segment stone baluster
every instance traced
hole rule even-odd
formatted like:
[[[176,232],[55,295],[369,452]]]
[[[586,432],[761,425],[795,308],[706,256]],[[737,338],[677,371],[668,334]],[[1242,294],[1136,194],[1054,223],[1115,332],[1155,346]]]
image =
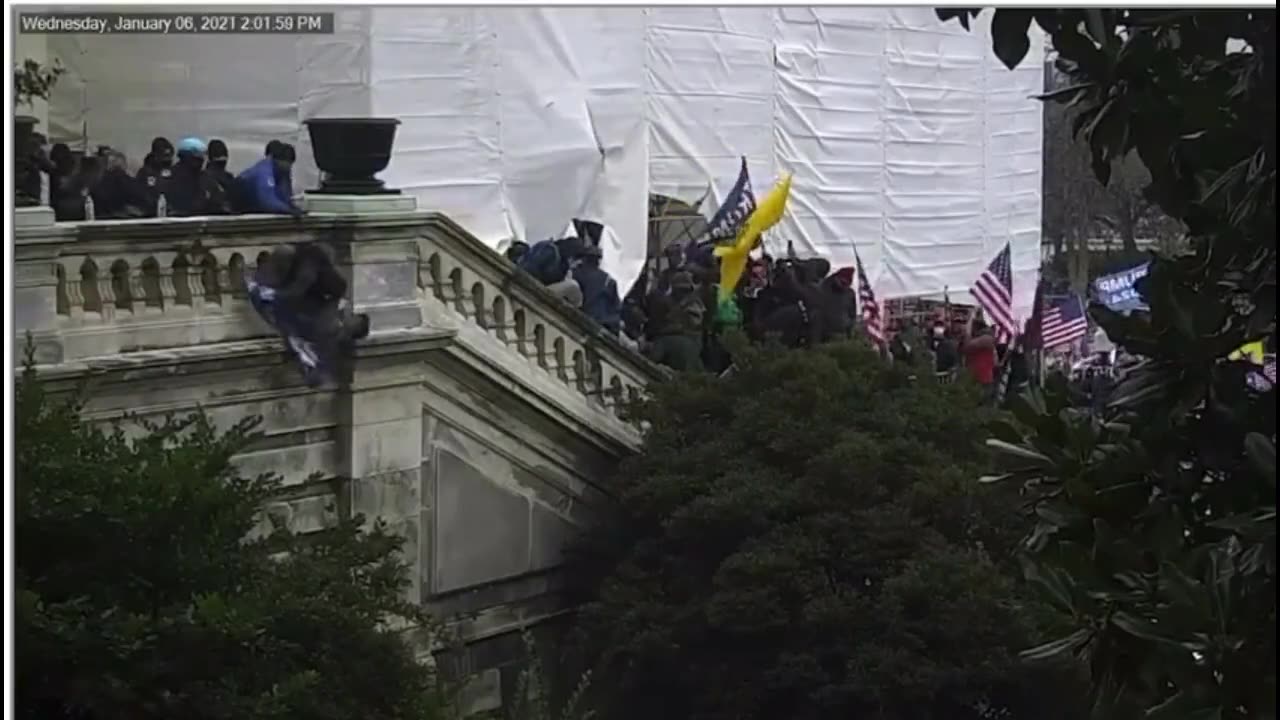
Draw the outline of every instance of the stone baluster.
[[[115,316],[117,307],[116,303],[117,299],[113,279],[113,275],[109,266],[105,268],[99,267],[97,281],[98,293],[101,304],[100,313],[104,322]]]
[[[552,342],[552,361],[551,372],[563,382],[572,385],[572,378],[571,357],[564,337],[557,335]]]
[[[68,307],[68,315],[73,318],[79,319],[83,317],[85,299],[83,295],[80,271],[80,262],[77,257],[73,262],[65,262],[61,264],[64,272],[65,290]]]
[[[474,313],[472,307],[472,301],[465,280],[465,270],[461,267],[454,267],[449,276],[450,293],[453,298],[452,304],[455,310],[468,319],[474,319]]]
[[[220,262],[216,267],[216,276],[218,279],[219,298],[217,303],[221,305],[228,303],[233,297],[233,285],[229,266],[224,262]]]
[[[163,303],[166,307],[172,306],[177,304],[177,290],[174,281],[172,264],[161,264],[160,271],[159,282],[160,292]]]
[[[138,315],[147,309],[147,292],[144,280],[145,264],[131,264],[128,276],[131,304],[130,311]]]
[[[197,264],[193,264],[188,266],[187,274],[185,284],[186,284],[187,296],[190,300],[193,307],[198,308],[203,306],[204,302],[204,288],[201,276],[201,267]]]

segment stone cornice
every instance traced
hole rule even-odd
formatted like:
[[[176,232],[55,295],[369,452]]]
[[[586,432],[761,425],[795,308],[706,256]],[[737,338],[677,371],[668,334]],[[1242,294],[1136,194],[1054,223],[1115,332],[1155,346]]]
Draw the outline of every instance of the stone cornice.
[[[265,358],[278,358],[281,352],[280,339],[269,338],[207,344],[168,349],[143,350],[115,355],[48,364],[36,364],[35,369],[39,377],[56,391],[86,380],[111,383],[123,383],[178,376],[190,376],[219,371],[260,369]],[[447,346],[453,339],[455,332],[422,328],[375,333],[363,341],[357,352],[357,357],[385,357],[393,355],[418,354]]]

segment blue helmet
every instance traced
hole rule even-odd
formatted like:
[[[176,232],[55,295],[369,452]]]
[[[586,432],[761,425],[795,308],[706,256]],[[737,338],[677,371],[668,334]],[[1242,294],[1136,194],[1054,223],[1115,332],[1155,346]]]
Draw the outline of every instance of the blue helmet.
[[[177,149],[178,154],[187,154],[203,156],[207,153],[207,147],[204,141],[195,137],[189,137],[181,140],[178,144]]]

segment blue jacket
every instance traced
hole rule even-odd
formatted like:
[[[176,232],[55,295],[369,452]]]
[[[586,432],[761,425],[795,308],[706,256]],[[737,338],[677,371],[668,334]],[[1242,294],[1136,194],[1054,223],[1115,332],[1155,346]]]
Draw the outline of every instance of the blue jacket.
[[[583,311],[602,326],[615,334],[621,330],[621,313],[622,305],[616,282],[609,274],[598,267],[589,265],[580,265],[574,269],[573,276],[581,288],[583,300]]]
[[[271,158],[263,158],[242,173],[237,178],[244,212],[251,213],[293,214],[291,178],[286,178],[284,182],[276,183],[274,163]]]
[[[564,279],[568,271],[568,264],[562,256],[557,245],[554,240],[544,240],[533,244],[520,260],[518,266],[530,275],[545,285],[553,284]]]

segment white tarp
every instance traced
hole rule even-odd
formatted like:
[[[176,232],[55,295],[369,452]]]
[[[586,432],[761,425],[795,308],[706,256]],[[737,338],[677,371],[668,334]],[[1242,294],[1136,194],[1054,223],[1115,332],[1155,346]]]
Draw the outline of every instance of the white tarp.
[[[949,287],[956,300],[1005,242],[1012,242],[1016,306],[1024,316],[1031,303],[1039,260],[1041,113],[1034,95],[1042,82],[1042,43],[1036,41],[1022,67],[1010,73],[991,54],[988,27],[980,20],[971,32],[938,21],[929,8],[673,7],[656,8],[398,7],[339,9],[335,35],[302,37],[48,36],[48,52],[70,68],[49,104],[51,137],[77,141],[86,127],[91,144],[110,143],[140,160],[154,135],[221,137],[232,147],[234,167],[247,166],[273,136],[297,142],[300,150],[297,187],[316,181],[302,119],[327,115],[375,115],[401,118],[393,161],[383,178],[419,199],[420,207],[442,210],[494,247],[513,236],[532,241],[559,234],[573,215],[600,220],[614,229],[604,263],[624,288],[638,275],[645,253],[649,191],[694,201],[712,184],[715,197],[724,197],[745,155],[759,194],[783,171],[796,173],[789,214],[767,239],[775,253],[792,240],[800,254],[823,254],[836,267],[851,264],[855,244],[881,297],[936,294]]]

